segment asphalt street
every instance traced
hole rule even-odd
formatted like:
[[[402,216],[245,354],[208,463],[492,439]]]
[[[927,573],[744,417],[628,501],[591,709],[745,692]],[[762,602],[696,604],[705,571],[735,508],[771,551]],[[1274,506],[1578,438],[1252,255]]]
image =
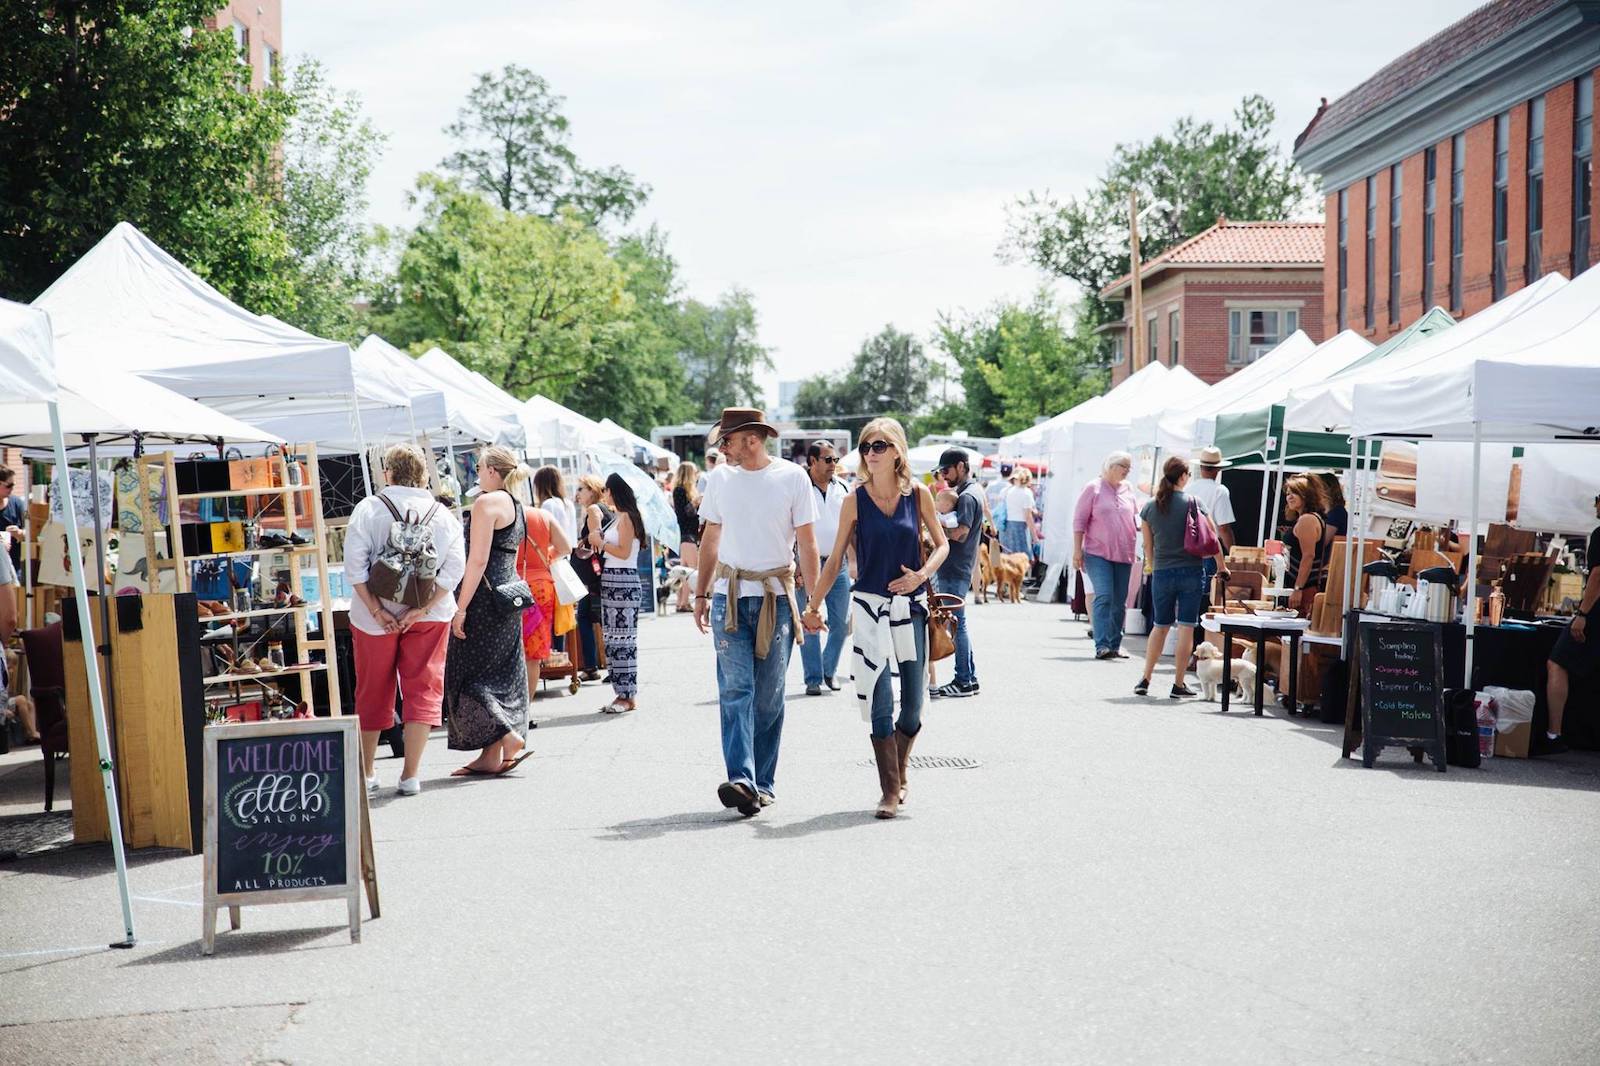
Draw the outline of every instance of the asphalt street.
[[[806,698],[795,656],[776,805],[746,821],[716,804],[721,765],[711,644],[684,615],[645,622],[641,635],[641,710],[624,718],[596,714],[610,692],[593,685],[535,703],[534,757],[507,779],[448,779],[462,759],[437,736],[425,755],[421,796],[395,797],[398,761],[379,762],[385,789],[372,812],[384,911],[352,946],[339,902],[246,908],[242,931],[220,933],[215,957],[199,956],[201,857],[152,850],[131,856],[140,946],[110,952],[121,926],[108,848],[47,848],[0,867],[0,1063],[699,1062],[824,1063],[1600,1063],[1600,758],[1586,753],[1437,773],[1390,754],[1371,770],[1341,759],[1335,727],[1132,694],[1136,665],[1092,661],[1092,644],[1060,606],[993,603],[973,609],[982,695],[930,704],[916,755],[977,765],[916,770],[901,818],[874,821],[877,786],[865,724],[847,694]]]

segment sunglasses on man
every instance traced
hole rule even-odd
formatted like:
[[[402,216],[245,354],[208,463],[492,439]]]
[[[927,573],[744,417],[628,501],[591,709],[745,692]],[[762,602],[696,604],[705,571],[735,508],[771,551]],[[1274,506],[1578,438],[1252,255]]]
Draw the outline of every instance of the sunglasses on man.
[[[838,456],[831,456],[829,457],[818,457],[817,461],[827,465],[836,465],[839,461]]]

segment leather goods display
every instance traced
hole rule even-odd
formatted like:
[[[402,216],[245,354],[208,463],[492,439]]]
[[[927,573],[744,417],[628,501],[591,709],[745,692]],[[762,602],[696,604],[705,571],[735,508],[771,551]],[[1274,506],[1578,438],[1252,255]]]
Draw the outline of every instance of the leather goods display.
[[[265,489],[273,487],[272,467],[273,463],[269,458],[229,459],[229,488],[241,490],[252,489]]]
[[[951,594],[935,593],[929,596],[928,635],[928,657],[930,661],[937,661],[953,656],[955,649],[956,610],[962,609],[965,598]]]

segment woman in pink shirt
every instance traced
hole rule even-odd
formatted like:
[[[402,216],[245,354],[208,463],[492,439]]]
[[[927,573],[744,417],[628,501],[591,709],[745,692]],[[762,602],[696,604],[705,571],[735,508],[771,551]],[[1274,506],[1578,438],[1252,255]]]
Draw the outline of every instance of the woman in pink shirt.
[[[1091,614],[1097,659],[1106,660],[1130,657],[1121,650],[1127,596],[1135,553],[1137,526],[1137,500],[1126,480],[1133,464],[1130,454],[1121,451],[1111,453],[1104,462],[1102,475],[1084,488],[1076,505],[1073,528],[1074,568],[1087,574],[1094,591]]]

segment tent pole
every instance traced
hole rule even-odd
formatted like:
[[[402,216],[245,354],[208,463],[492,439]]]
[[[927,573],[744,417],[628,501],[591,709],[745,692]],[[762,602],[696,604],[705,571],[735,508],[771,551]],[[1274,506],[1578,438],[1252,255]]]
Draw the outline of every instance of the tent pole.
[[[352,390],[351,397],[351,403],[354,427],[360,456],[359,464],[361,471],[364,489],[367,496],[372,496],[373,492],[366,441],[360,413],[359,400],[356,393]]]
[[[1350,521],[1351,528],[1346,530],[1344,554],[1344,568],[1341,603],[1347,612],[1352,606],[1352,560],[1356,530],[1361,529],[1360,514],[1363,499],[1357,453],[1357,438],[1353,436],[1350,439],[1350,458],[1349,467],[1352,472],[1351,487],[1351,509],[1355,515]],[[1359,590],[1359,582],[1354,582],[1354,587]],[[1343,628],[1341,619],[1341,633]]]
[[[1464,670],[1462,682],[1462,689],[1472,689],[1476,611],[1477,535],[1480,511],[1481,477],[1481,422],[1475,420],[1473,424],[1473,483],[1467,560],[1466,593],[1464,604],[1465,641]]]
[[[1287,452],[1286,448],[1280,449],[1278,468],[1273,486],[1271,509],[1270,513],[1274,521],[1279,513],[1281,505],[1283,486],[1286,469]],[[1265,484],[1263,490],[1265,496]],[[1265,538],[1263,533],[1263,544]]]
[[[1367,527],[1371,524],[1363,502],[1361,524],[1355,526],[1354,546],[1355,558],[1353,565],[1347,565],[1347,574],[1352,582],[1352,597],[1359,600],[1363,584],[1360,574],[1362,563],[1365,557],[1364,551]],[[1359,465],[1364,468],[1368,465],[1371,442],[1369,438],[1361,438]],[[1366,472],[1363,468],[1360,475],[1362,488],[1361,493],[1364,502],[1367,498],[1366,481]],[[1347,530],[1347,544],[1352,539]],[[1361,606],[1353,603],[1348,606]]]
[[[1267,538],[1268,520],[1268,490],[1272,475],[1271,453],[1273,446],[1273,439],[1271,431],[1271,417],[1269,408],[1267,431],[1264,438],[1263,461],[1263,479],[1260,512],[1258,523],[1258,546],[1264,547]],[[1273,513],[1276,514],[1277,501],[1273,499]]]
[[[108,818],[126,938],[109,946],[116,948],[134,947],[135,936],[118,800],[112,776],[112,764],[96,644],[93,638],[75,506],[70,486],[66,453],[57,404],[51,401],[47,404],[57,467],[61,471],[64,487],[63,508],[67,521],[67,541],[76,607],[80,625],[88,694]],[[102,635],[109,644],[109,631]]]

